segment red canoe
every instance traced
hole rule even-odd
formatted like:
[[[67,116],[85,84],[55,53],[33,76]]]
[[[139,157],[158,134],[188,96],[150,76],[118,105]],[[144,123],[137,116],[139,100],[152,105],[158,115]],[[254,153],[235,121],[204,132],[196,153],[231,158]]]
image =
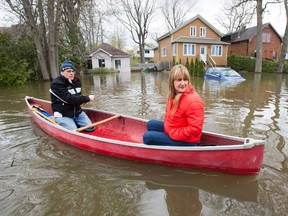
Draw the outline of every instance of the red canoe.
[[[143,144],[142,138],[143,134],[146,130],[146,124],[147,120],[123,115],[118,115],[99,110],[85,109],[84,110],[90,118],[92,122],[96,123],[97,129],[92,132],[88,132],[84,130],[79,132],[68,130],[56,124],[51,117],[47,117],[38,109],[34,107],[40,107],[48,113],[52,113],[50,102],[32,97],[26,96],[25,99],[29,112],[34,121],[46,132],[57,139],[74,146],[97,153],[127,159],[145,162],[175,166],[202,169],[214,170],[233,173],[244,174],[253,174],[258,173],[262,165],[264,150],[264,141],[247,138],[243,138],[208,132],[203,132],[200,145],[196,147],[153,146]]]

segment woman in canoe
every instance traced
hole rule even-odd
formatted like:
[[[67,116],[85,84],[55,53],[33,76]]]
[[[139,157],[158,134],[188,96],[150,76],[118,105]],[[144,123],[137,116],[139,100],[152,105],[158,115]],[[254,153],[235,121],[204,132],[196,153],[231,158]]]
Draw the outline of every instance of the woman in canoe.
[[[151,145],[186,146],[197,145],[200,141],[204,120],[204,105],[201,98],[191,84],[191,79],[188,69],[183,65],[180,64],[173,67],[170,73],[168,81],[168,91],[165,117],[164,122],[159,120],[151,120],[147,122],[147,131],[143,136],[143,140],[145,144]]]

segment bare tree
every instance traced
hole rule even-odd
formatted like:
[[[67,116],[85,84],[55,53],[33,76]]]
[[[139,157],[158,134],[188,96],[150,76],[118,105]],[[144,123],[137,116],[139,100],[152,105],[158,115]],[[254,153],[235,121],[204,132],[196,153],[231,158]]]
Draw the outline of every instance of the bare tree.
[[[104,2],[92,0],[87,0],[85,4],[82,8],[81,11],[80,19],[81,25],[81,32],[82,32],[86,42],[87,42],[89,52],[90,51],[92,51],[94,47],[98,45],[99,43],[103,43],[104,41],[104,37],[105,33],[103,29],[104,22],[108,22],[108,21],[106,17],[108,17],[112,15],[112,11],[110,11],[110,8],[107,8],[107,3],[106,5],[104,0]],[[104,5],[101,4],[103,3]]]
[[[125,35],[124,30],[124,29],[119,28],[121,27],[116,26],[114,32],[113,30],[113,34],[110,39],[110,44],[115,47],[122,50],[123,48],[124,50],[124,44],[125,46],[124,40],[125,42],[125,37],[122,36]]]
[[[262,72],[262,47],[263,37],[262,33],[263,27],[263,21],[262,23],[263,17],[263,13],[269,4],[272,4],[279,3],[283,0],[274,0],[268,1],[264,4],[264,8],[263,5],[263,0],[238,0],[237,4],[233,7],[238,7],[242,5],[243,4],[245,4],[250,1],[251,2],[256,1],[257,21],[257,33],[256,52],[256,57],[255,72]]]
[[[140,54],[140,60],[143,64],[145,60],[144,56],[145,46],[145,39],[147,38],[150,21],[155,10],[154,8],[156,0],[123,0],[115,1],[115,0],[110,2],[111,6],[114,7],[114,14],[121,23],[122,23],[132,36],[132,40],[139,46]],[[123,11],[119,10],[119,5],[122,7]],[[125,13],[123,18],[122,13]]]
[[[256,52],[256,57],[255,72],[262,72],[262,48],[263,36],[262,32],[263,28],[262,25],[263,25],[262,21],[263,17],[263,14],[269,4],[276,4],[281,2],[281,0],[274,0],[268,1],[264,4],[264,8],[263,5],[263,0],[257,0],[257,33]]]
[[[84,58],[86,58],[85,51],[86,50],[85,43],[83,36],[80,30],[79,24],[80,16],[81,9],[83,6],[84,1],[80,0],[63,0],[63,12],[62,17],[63,21],[62,26],[63,24],[62,33],[62,38],[64,42],[64,46],[66,51],[64,55],[66,59],[70,59],[77,63],[79,65],[82,59],[83,62]]]
[[[30,27],[32,36],[37,50],[38,59],[40,66],[43,78],[43,80],[50,80],[50,78],[55,78],[57,75],[57,71],[58,45],[58,35],[57,33],[60,20],[59,16],[61,15],[61,0],[41,0],[35,1],[23,0],[15,1],[9,0],[5,0],[8,4],[13,12],[19,17]]]
[[[279,58],[279,62],[277,68],[277,73],[282,73],[284,69],[284,60],[286,55],[288,44],[288,7],[287,2],[288,4],[287,0],[284,0],[283,3],[285,8],[286,16],[286,25],[284,34],[283,41],[281,48],[281,53]]]
[[[186,1],[188,0],[162,0],[161,2],[161,6],[160,6],[162,14],[164,15],[166,24],[167,30],[170,30],[175,28],[184,21],[186,15],[190,13],[195,5],[196,5],[196,1],[194,0]]]
[[[255,68],[255,72],[262,72],[262,45],[263,39],[262,28],[263,23],[262,22],[263,16],[263,12],[264,10],[262,4],[263,6],[263,0],[257,0],[257,7],[256,5],[257,11],[257,34],[256,51],[256,59]]]
[[[60,32],[62,27],[62,23],[63,18],[67,18],[65,24],[69,26],[70,34],[76,29],[77,31],[77,22],[79,19],[79,12],[82,0],[76,0],[72,1],[66,0],[5,0],[13,12],[15,14],[30,27],[32,37],[37,50],[37,55],[42,74],[43,80],[48,80],[56,78],[58,76],[58,72],[59,44]],[[64,11],[63,7],[64,3],[66,6]],[[65,34],[61,31],[61,37]],[[72,36],[68,39],[71,41]]]
[[[228,5],[225,4],[223,8],[224,14],[222,15],[217,16],[216,20],[219,24],[225,28],[228,33],[232,32],[237,31],[250,24],[256,13],[256,7],[252,4],[255,4],[251,1],[243,2],[243,4],[242,4],[237,7],[234,6],[238,4],[238,0],[234,0]]]

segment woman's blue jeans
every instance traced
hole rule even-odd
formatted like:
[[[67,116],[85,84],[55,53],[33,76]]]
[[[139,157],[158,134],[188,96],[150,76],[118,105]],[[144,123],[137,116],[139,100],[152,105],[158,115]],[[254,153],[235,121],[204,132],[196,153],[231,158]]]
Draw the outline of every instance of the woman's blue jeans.
[[[148,131],[144,133],[143,138],[143,142],[148,145],[154,145],[173,146],[194,146],[197,144],[195,143],[189,143],[181,141],[176,141],[170,138],[164,131],[164,122],[159,120],[149,120],[147,123],[147,129]]]

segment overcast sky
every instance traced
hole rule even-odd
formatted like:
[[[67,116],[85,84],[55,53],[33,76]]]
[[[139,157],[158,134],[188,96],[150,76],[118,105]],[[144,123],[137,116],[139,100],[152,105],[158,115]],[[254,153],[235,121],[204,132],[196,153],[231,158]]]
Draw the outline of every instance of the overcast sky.
[[[217,15],[222,13],[223,9],[223,5],[228,2],[231,2],[231,0],[199,0],[198,3],[199,13],[209,22],[217,28],[223,33],[227,33],[222,30],[220,25],[219,24],[215,19]],[[285,11],[284,7],[280,4],[269,4],[265,13],[263,17],[263,24],[266,23],[270,22],[272,25],[281,36],[285,35],[284,34],[286,23],[286,18]],[[252,26],[256,26],[256,17],[255,15],[254,20],[254,21],[250,27]],[[263,3],[267,1],[263,0]]]
[[[226,33],[225,31],[217,21],[215,18],[223,12],[223,5],[224,5],[232,1],[230,0],[198,0],[194,10],[186,18],[186,20],[198,14],[202,16],[222,33]],[[276,4],[272,5],[270,4],[267,11],[264,15],[263,20],[263,24],[269,22],[272,24],[272,25],[281,36],[283,36],[285,30],[286,22],[285,10],[281,4]],[[158,37],[165,33],[166,33],[165,27],[164,20],[157,19],[157,22],[151,23],[151,27],[150,32],[157,32]],[[9,27],[13,22],[9,21],[9,17],[7,14],[0,10],[0,26],[4,26]],[[256,15],[254,21],[251,25],[246,27],[256,26]],[[266,2],[266,0],[263,1]]]

